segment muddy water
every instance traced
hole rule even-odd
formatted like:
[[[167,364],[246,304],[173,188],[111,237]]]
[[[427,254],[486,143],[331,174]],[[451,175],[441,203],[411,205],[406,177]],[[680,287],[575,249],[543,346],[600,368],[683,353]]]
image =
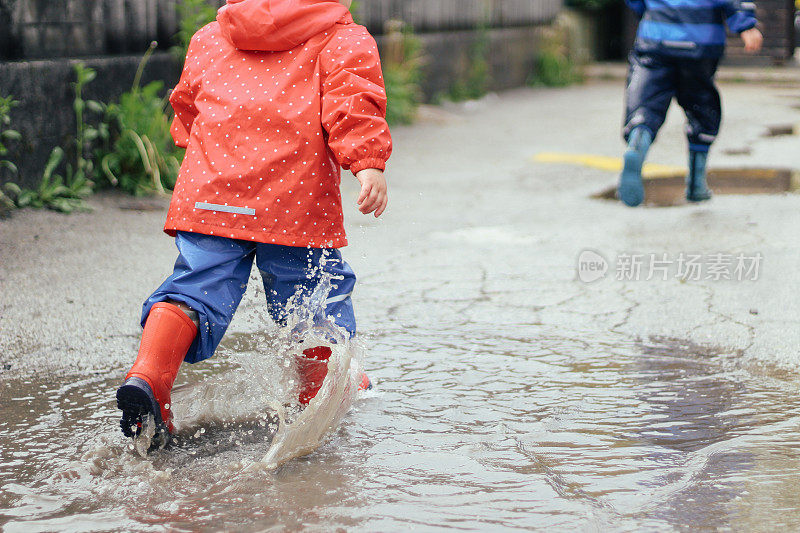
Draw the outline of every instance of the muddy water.
[[[367,369],[377,388],[354,399],[351,410],[313,453],[272,470],[263,465],[275,432],[270,406],[290,395],[283,362],[270,347],[273,332],[254,337],[239,326],[213,361],[185,368],[175,402],[181,439],[175,448],[142,458],[127,447],[119,432],[113,393],[133,355],[138,307],[174,259],[174,248],[157,236],[165,214],[137,215],[100,203],[94,215],[19,214],[19,229],[2,232],[0,291],[0,346],[0,527],[5,531],[284,531],[533,530],[576,531],[800,530],[800,399],[799,375],[753,361],[797,362],[797,205],[797,197],[719,196],[710,206],[629,211],[588,197],[617,177],[573,168],[533,166],[526,160],[540,150],[618,153],[619,85],[505,96],[482,111],[444,126],[416,126],[397,137],[391,212],[351,235],[347,256],[362,280],[356,295]],[[615,281],[584,285],[575,280],[575,259],[586,248],[615,253],[763,252],[766,265],[759,283]],[[785,119],[787,108],[770,88],[741,85],[727,87],[726,108],[733,146],[749,142],[754,105],[767,120]],[[798,167],[795,140],[775,138],[770,145],[751,143],[757,157],[734,165]],[[684,163],[683,118],[670,122],[653,155],[663,163]]]
[[[119,375],[97,375],[51,379],[34,376],[3,381],[0,409],[0,523],[5,531],[98,530],[260,530],[281,529],[400,531],[412,528],[478,530],[541,528],[600,530],[727,528],[751,530],[800,527],[800,495],[796,486],[800,408],[794,376],[743,365],[737,356],[666,339],[627,343],[611,336],[588,343],[551,335],[536,342],[500,332],[484,335],[475,329],[469,342],[459,343],[398,328],[374,336],[367,363],[378,387],[356,398],[351,410],[315,452],[273,470],[262,466],[276,430],[268,407],[290,393],[282,359],[264,355],[269,342],[255,342],[252,335],[227,340],[221,358],[188,369],[174,399],[180,437],[175,447],[141,458],[116,431],[117,413],[111,400]]]

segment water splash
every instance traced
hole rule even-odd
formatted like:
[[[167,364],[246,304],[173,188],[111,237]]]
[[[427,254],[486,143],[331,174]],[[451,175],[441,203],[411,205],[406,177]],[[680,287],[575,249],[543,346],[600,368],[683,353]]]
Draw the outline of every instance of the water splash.
[[[262,460],[254,465],[257,468],[263,467],[273,469],[295,458],[310,454],[322,443],[327,435],[337,427],[350,408],[358,390],[362,368],[356,343],[346,342],[339,344],[329,344],[332,354],[328,363],[328,371],[322,387],[318,393],[302,411],[291,421],[287,420],[286,413],[279,405],[276,411],[280,419],[278,430],[267,453]],[[325,345],[324,338],[312,337],[316,346]]]
[[[251,486],[271,486],[275,481],[273,470],[289,461],[315,452],[339,425],[356,399],[363,366],[364,347],[326,317],[324,305],[336,278],[319,271],[320,282],[310,294],[298,292],[290,304],[286,323],[278,327],[269,319],[266,306],[258,309],[256,328],[248,334],[232,332],[223,343],[219,355],[203,365],[185,366],[181,377],[188,382],[173,389],[171,408],[175,416],[175,440],[169,448],[148,451],[156,432],[152,419],[145,420],[137,440],[123,439],[116,425],[119,414],[108,405],[108,398],[116,385],[119,376],[94,378],[94,390],[100,391],[83,407],[86,415],[76,415],[80,425],[58,445],[62,451],[48,458],[48,467],[13,493],[9,490],[0,508],[0,515],[18,517],[5,525],[48,529],[70,513],[72,508],[119,509],[121,502],[138,502],[134,509],[124,505],[126,520],[149,521],[176,514],[172,507],[194,509],[196,502],[222,498]],[[332,350],[322,388],[304,409],[298,404],[299,384],[295,361],[309,346],[327,346]],[[103,513],[98,511],[84,517],[86,524]],[[192,520],[199,519],[195,509],[191,511]],[[73,523],[82,523],[80,516]]]
[[[133,448],[140,457],[146,457],[149,450],[156,432],[156,423],[153,415],[149,414],[142,421],[141,431],[133,438]]]
[[[300,355],[298,346],[311,347],[324,346],[330,348],[332,352],[327,365],[327,373],[321,389],[308,405],[295,416],[282,405],[271,404],[279,419],[278,430],[267,453],[260,462],[254,463],[253,468],[274,469],[292,459],[310,454],[322,443],[327,435],[336,428],[350,408],[357,393],[362,371],[363,349],[325,313],[325,303],[333,287],[333,281],[338,278],[323,270],[328,258],[323,254],[319,267],[310,274],[319,277],[319,282],[309,295],[298,293],[290,301],[287,307],[289,318],[285,327],[289,340],[288,352],[283,356],[295,358]]]
[[[325,314],[325,304],[337,277],[323,270],[328,258],[324,253],[319,267],[310,266],[308,276],[317,279],[314,290],[309,293],[299,289],[286,306],[286,322],[270,335],[256,334],[242,340],[229,359],[237,368],[207,379],[187,389],[174,391],[176,427],[180,435],[196,434],[199,430],[220,422],[231,424],[256,422],[276,431],[269,448],[263,458],[248,465],[249,469],[273,469],[292,459],[312,453],[339,424],[350,408],[357,393],[363,366],[364,347]],[[294,365],[306,347],[329,347],[332,353],[327,366],[327,375],[317,396],[303,410],[298,404],[299,378]],[[260,313],[267,324],[266,310]]]

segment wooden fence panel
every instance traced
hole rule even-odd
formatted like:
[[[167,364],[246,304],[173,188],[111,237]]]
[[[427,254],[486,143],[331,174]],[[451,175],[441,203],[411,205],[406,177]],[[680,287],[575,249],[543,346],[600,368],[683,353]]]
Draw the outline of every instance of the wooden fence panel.
[[[109,54],[125,52],[127,40],[126,31],[125,0],[105,0],[104,7],[106,24],[105,28],[106,32],[106,50]]]
[[[168,48],[179,26],[175,6],[181,0],[0,0],[0,30],[5,30],[0,40],[0,59],[30,59],[143,52],[156,39],[163,48]],[[562,0],[361,0],[359,18],[376,34],[381,34],[387,20],[400,19],[411,25],[417,32],[435,32],[471,29],[481,25],[495,27],[531,26],[551,21],[562,7]],[[223,5],[225,0],[207,0],[217,6]]]
[[[378,33],[388,19],[400,19],[411,25],[418,31],[450,31],[468,29],[481,25],[496,27],[530,26],[548,22],[555,17],[563,5],[562,0],[363,0],[359,7],[361,20],[372,31]]]
[[[0,9],[5,13],[7,33],[1,42],[4,50],[0,51],[0,58],[10,55],[5,50],[13,51],[24,57],[47,57],[67,55],[90,55],[103,52],[105,47],[103,23],[103,7],[100,0],[66,0],[62,1],[31,0],[25,1],[4,2]]]

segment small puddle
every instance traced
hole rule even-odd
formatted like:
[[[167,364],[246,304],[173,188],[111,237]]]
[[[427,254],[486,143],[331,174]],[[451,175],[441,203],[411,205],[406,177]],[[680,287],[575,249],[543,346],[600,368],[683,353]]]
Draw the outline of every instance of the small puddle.
[[[798,125],[792,124],[781,124],[775,125],[768,126],[764,133],[761,135],[764,137],[770,137],[789,136],[794,135],[798,133]]]
[[[800,172],[790,169],[758,168],[734,168],[732,169],[711,169],[708,173],[708,181],[713,193],[718,195],[777,194],[800,190]],[[681,173],[655,178],[644,178],[646,205],[656,207],[666,207],[682,205],[687,203],[685,197],[685,174]],[[616,185],[591,196],[598,199],[616,200]]]
[[[752,155],[752,149],[748,147],[738,147],[725,149],[723,151],[724,154],[733,156],[737,156]]]

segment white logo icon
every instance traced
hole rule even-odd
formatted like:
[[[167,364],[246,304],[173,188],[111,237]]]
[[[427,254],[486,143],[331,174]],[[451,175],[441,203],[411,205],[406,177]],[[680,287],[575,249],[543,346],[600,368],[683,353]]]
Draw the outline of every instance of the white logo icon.
[[[577,270],[578,279],[585,283],[591,283],[605,277],[609,269],[609,262],[599,253],[592,250],[583,250],[578,257]]]

